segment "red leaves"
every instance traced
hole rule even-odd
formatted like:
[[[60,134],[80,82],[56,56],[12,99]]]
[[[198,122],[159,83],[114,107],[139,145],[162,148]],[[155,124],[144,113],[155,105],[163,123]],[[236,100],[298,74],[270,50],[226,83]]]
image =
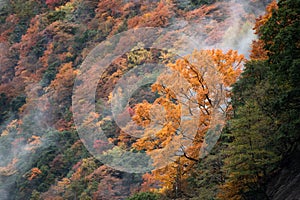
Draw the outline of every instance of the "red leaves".
[[[46,3],[48,7],[53,9],[54,8],[59,5],[63,4],[63,3],[68,1],[64,0],[46,0]]]

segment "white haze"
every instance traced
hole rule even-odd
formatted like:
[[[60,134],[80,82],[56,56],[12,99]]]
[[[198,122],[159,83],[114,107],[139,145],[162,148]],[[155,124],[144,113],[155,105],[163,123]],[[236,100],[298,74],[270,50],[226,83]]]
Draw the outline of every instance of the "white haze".
[[[201,48],[220,48],[225,50],[229,49],[233,49],[238,50],[239,53],[249,56],[249,52],[251,45],[252,40],[256,37],[253,32],[252,28],[253,24],[240,24],[241,17],[241,13],[237,13],[234,7],[231,7],[232,12],[231,16],[232,24],[225,32],[223,39],[221,43],[212,45],[208,45],[202,42],[207,38],[200,38],[194,35],[191,41],[196,41],[202,45]],[[35,155],[30,151],[27,150],[29,147],[25,140],[25,144],[20,144],[3,155],[4,152],[0,152],[0,167],[8,166],[10,162],[12,162],[13,158],[17,158],[18,160],[14,167],[15,173],[9,176],[3,176],[0,173],[0,200],[8,200],[14,197],[10,193],[11,189],[14,189],[16,179],[17,175],[23,174],[27,172],[30,168],[34,159],[40,155]],[[47,113],[43,113],[39,107],[36,107],[35,110],[29,110],[32,114],[31,118],[32,126],[27,131],[27,133],[20,133],[23,134],[32,134],[32,132],[36,132],[42,134],[54,128],[44,126],[42,120],[47,117]],[[9,136],[0,136],[0,145],[5,145],[6,142],[12,142],[16,136],[14,133],[9,133]],[[49,140],[45,137],[42,136],[40,145],[36,146],[36,151],[46,148],[49,144]],[[9,122],[3,123],[1,129],[4,130],[7,123],[11,122],[13,120],[9,118]],[[257,13],[263,14],[265,8],[256,8],[260,11]],[[197,24],[194,28],[196,30],[198,26],[200,31],[202,30],[201,24]],[[246,0],[238,2],[244,4],[246,7],[248,4]],[[0,1],[0,9],[4,5],[4,1]],[[193,42],[191,42],[190,46],[191,50],[194,46]],[[182,22],[183,26],[185,25],[185,22]]]

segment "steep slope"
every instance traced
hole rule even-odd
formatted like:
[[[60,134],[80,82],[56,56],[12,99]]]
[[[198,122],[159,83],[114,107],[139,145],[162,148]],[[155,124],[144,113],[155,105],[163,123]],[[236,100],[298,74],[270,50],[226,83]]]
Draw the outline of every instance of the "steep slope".
[[[179,44],[178,35],[186,35],[189,39],[189,43],[184,43],[184,52],[191,52],[195,46],[200,49],[217,48],[238,50],[247,56],[250,42],[254,37],[252,29],[255,18],[262,13],[269,0],[244,2],[238,1],[131,1],[114,0],[92,1],[74,0],[31,0],[0,1],[0,27],[0,126],[0,199],[12,199],[123,199],[145,187],[141,174],[130,174],[109,168],[94,158],[86,148],[78,134],[73,118],[72,107],[72,97],[74,80],[81,72],[80,66],[95,46],[119,33],[129,30],[146,27],[163,28],[166,32],[164,41],[168,42],[175,38]],[[142,64],[148,62],[162,62],[160,58],[164,54],[157,50],[151,50],[152,57],[139,58],[144,52],[135,51],[133,55],[125,54],[111,64],[99,81],[97,93],[104,101],[97,101],[97,109],[109,108],[109,96],[124,71],[135,64]],[[121,132],[116,123],[96,114],[91,117],[103,125],[105,132],[112,144],[132,150],[127,145],[132,144],[131,138]],[[145,98],[150,100],[153,96],[149,89],[141,89],[140,95],[136,94],[133,104]],[[93,138],[91,146],[97,150],[102,148],[100,138]],[[126,46],[128,38],[120,38],[120,44]],[[105,117],[109,117],[111,113],[107,112]]]
[[[300,180],[300,150],[298,146],[298,149],[287,158],[284,159],[281,169],[274,175],[269,180],[267,192],[270,198],[270,199],[277,200],[285,199],[286,200],[291,200],[300,199],[300,184],[299,186]]]

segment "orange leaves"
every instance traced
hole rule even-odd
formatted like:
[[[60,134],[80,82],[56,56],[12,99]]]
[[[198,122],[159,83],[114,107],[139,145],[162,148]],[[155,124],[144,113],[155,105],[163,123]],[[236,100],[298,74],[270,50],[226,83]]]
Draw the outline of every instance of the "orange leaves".
[[[58,74],[56,76],[56,80],[51,83],[50,87],[58,87],[59,85],[59,81],[63,81],[66,86],[71,86],[69,81],[74,79],[77,73],[77,70],[73,70],[72,66],[72,62],[71,62],[64,64],[61,69],[60,69]]]
[[[78,70],[74,70],[72,67],[72,62],[70,62],[63,65],[56,76],[55,80],[52,81],[49,87],[50,91],[52,89],[54,92],[55,97],[58,102],[63,102],[61,101],[68,100],[66,98],[71,95],[72,88],[74,81],[75,78],[78,72]]]
[[[173,13],[171,10],[172,10],[172,5],[169,5],[162,2],[161,2],[157,4],[157,8],[151,12],[145,13],[145,14],[141,16],[137,16],[132,18],[128,20],[128,28],[150,27],[163,27],[167,25],[170,18],[172,17]]]
[[[150,124],[150,114],[151,104],[144,100],[142,104],[138,104],[135,110],[135,116],[134,114],[133,119],[137,124],[142,126],[145,127]]]
[[[194,19],[199,19],[209,16],[209,12],[210,13],[218,9],[218,6],[215,4],[211,5],[204,5],[197,9],[191,10],[193,11],[189,11],[186,15],[185,13],[187,19],[189,20]]]
[[[39,59],[43,65],[44,68],[47,68],[48,66],[48,62],[49,58],[53,52],[54,46],[52,42],[48,44],[46,50],[44,51],[44,55]]]
[[[230,87],[237,79],[241,72],[241,68],[244,60],[244,56],[237,53],[237,51],[230,50],[224,54],[221,50],[202,50],[200,51],[195,51],[190,55],[178,60],[174,63],[168,64],[168,70],[160,75],[152,86],[152,91],[159,93],[160,97],[152,103],[145,101],[135,106],[135,114],[132,118],[136,123],[144,128],[144,132],[141,138],[134,143],[133,147],[139,150],[146,150],[147,154],[151,156],[155,167],[161,168],[152,172],[154,177],[162,183],[164,189],[171,189],[174,182],[178,182],[177,178],[191,169],[194,162],[198,160],[202,153],[201,149],[207,146],[207,140],[204,144],[206,134],[209,129],[224,124],[220,115],[225,115],[226,110],[229,105],[228,100],[230,91]],[[180,163],[174,164],[173,162],[181,157]],[[180,173],[176,170],[181,169]]]
[[[254,40],[252,43],[252,47],[250,56],[251,60],[264,60],[268,59],[267,51],[264,49],[264,45],[265,45],[263,41],[259,39],[258,40]]]
[[[38,175],[42,173],[42,171],[38,168],[32,168],[30,174],[29,174],[27,179],[31,181],[31,180],[35,179]]]
[[[223,82],[226,87],[231,85],[236,82],[237,79],[241,73],[242,62],[245,60],[243,55],[238,55],[237,51],[230,50],[226,53],[225,54],[220,50],[212,50],[210,53],[219,73],[221,73]]]
[[[269,52],[264,49],[265,43],[260,39],[258,39],[253,41],[252,46],[250,57],[253,60],[264,60],[268,59],[268,55],[266,54]],[[279,9],[276,1],[274,0],[267,6],[265,15],[261,16],[260,17],[256,19],[256,22],[254,27],[255,33],[256,34],[259,36],[261,35],[260,31],[261,27],[265,24],[272,15],[273,10]]]
[[[102,0],[104,1],[99,1],[98,8],[97,7],[96,12],[99,16],[105,17],[114,16],[112,17],[120,15],[122,10],[122,1],[118,0]]]
[[[268,20],[272,15],[273,10],[277,10],[278,8],[277,2],[278,1],[274,0],[266,7],[266,11],[265,15],[259,17],[256,21],[254,29],[256,34],[260,34],[260,29]]]
[[[154,174],[147,173],[143,175],[143,182],[141,186],[141,191],[144,192],[152,190],[157,188],[159,184],[158,182],[153,175]]]
[[[169,100],[164,98],[158,98],[153,105],[146,101],[136,106],[135,114],[132,119],[139,125],[145,128],[145,133],[143,137],[137,140],[137,141],[133,146],[138,149],[145,149],[150,151],[159,148],[164,148],[169,144],[171,139],[179,125],[178,121],[180,121],[180,105],[176,105]],[[162,127],[159,131],[157,127]]]

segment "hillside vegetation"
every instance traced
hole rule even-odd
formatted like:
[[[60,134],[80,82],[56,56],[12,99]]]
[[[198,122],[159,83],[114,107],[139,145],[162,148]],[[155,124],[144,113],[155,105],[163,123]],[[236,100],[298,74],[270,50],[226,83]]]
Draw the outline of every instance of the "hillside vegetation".
[[[300,106],[300,0],[259,1],[195,0],[45,0],[2,0],[0,4],[0,200],[7,200],[60,200],[69,199],[92,200],[197,199],[201,200],[222,199],[292,199],[300,198],[296,182],[299,178]]]

